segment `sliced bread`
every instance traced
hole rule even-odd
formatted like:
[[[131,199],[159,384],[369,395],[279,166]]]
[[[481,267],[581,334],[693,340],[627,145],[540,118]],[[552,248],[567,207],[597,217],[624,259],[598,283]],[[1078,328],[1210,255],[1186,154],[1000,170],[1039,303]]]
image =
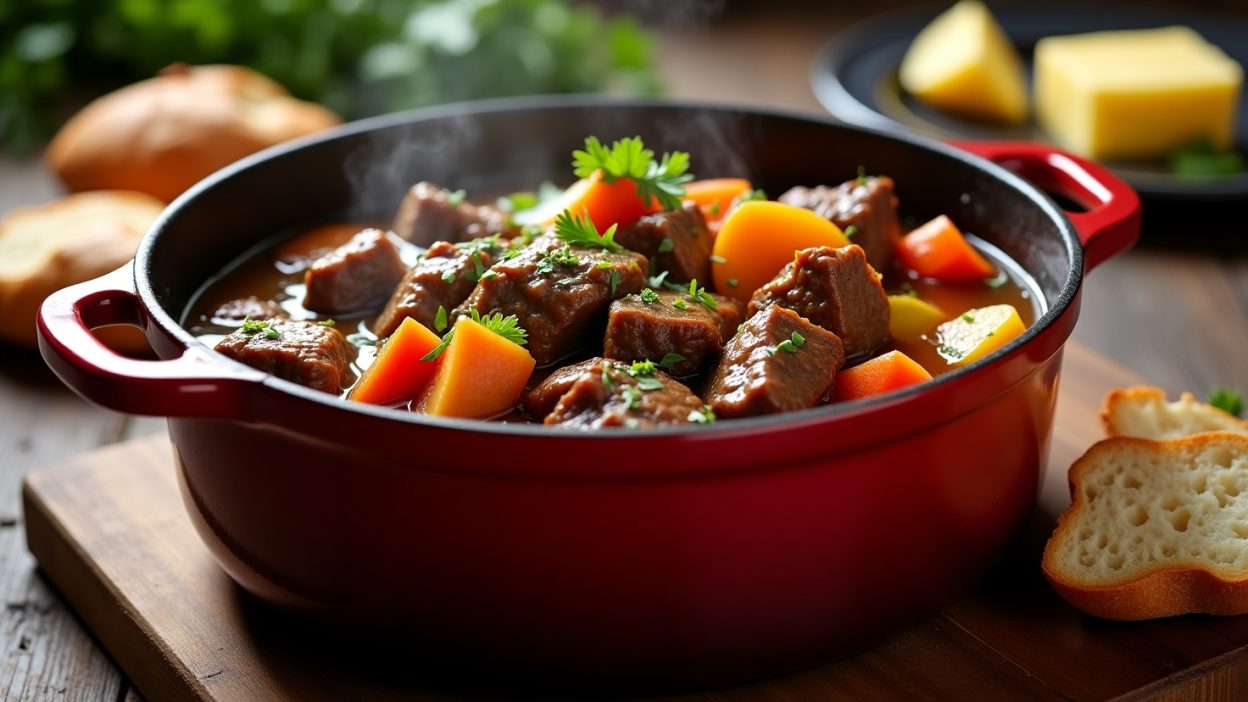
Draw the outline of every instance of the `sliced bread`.
[[[1045,574],[1059,594],[1077,608],[1095,616],[1116,620],[1137,620],[1188,613],[1234,614],[1248,613],[1248,436],[1227,432],[1216,432],[1165,441],[1121,437],[1106,439],[1092,446],[1072,467],[1069,475],[1073,501],[1046,546],[1042,566]]]
[[[1108,437],[1122,436],[1155,439],[1173,439],[1210,431],[1230,431],[1248,435],[1248,421],[1243,421],[1224,411],[1198,401],[1189,393],[1184,393],[1176,402],[1167,402],[1165,392],[1159,388],[1143,386],[1110,390],[1099,415]]]

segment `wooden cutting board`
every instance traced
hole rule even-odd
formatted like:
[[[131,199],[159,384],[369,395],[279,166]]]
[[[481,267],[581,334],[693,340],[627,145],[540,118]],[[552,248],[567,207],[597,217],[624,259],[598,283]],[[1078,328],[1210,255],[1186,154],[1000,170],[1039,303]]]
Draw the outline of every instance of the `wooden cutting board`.
[[[413,699],[422,701],[550,698],[532,690],[517,690],[505,681],[481,679],[482,674],[421,670],[418,662],[388,656],[378,642],[341,635],[315,635],[274,616],[232,584],[201,544],[182,508],[168,440],[161,436],[113,446],[29,474],[24,491],[28,543],[43,571],[147,698],[154,700],[300,700]],[[653,698],[686,702],[855,699],[1035,699],[1248,698],[1248,618],[1185,617],[1144,623],[1110,623],[1082,616],[1054,595],[1039,572],[1040,552],[1055,517],[1068,502],[1065,474],[1070,463],[1101,435],[1096,413],[1106,388],[1138,382],[1138,378],[1114,363],[1074,344],[1068,345],[1049,470],[1032,525],[1014,549],[976,591],[938,615],[857,655],[804,673],[733,688]]]

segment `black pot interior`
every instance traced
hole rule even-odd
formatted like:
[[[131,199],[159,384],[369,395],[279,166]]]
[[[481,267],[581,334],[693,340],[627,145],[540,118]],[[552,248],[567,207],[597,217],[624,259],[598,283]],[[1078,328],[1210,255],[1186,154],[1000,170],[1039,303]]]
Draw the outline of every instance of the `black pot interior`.
[[[197,291],[248,251],[291,227],[345,217],[390,220],[406,188],[421,179],[479,194],[535,187],[546,179],[562,186],[572,182],[571,154],[591,134],[605,141],[638,134],[655,151],[684,150],[692,154],[692,170],[700,177],[742,176],[775,197],[792,185],[836,184],[854,177],[860,168],[895,179],[903,215],[921,220],[943,214],[997,247],[1028,271],[1049,310],[1072,293],[1080,268],[1078,245],[1061,213],[1045,196],[1001,171],[955,151],[810,118],[737,109],[671,104],[610,103],[586,98],[455,106],[351,124],[337,134],[305,145],[281,147],[236,165],[200,184],[172,206],[141,248],[137,261],[141,286],[145,277],[169,324],[180,322]]]

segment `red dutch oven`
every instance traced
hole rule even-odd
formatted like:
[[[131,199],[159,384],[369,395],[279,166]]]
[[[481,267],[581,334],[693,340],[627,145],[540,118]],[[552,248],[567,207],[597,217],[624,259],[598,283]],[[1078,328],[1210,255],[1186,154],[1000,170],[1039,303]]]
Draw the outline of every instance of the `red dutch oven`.
[[[1083,273],[1133,244],[1140,224],[1138,197],[1102,167],[1042,146],[1007,144],[948,145],[775,112],[694,105],[560,98],[461,105],[357,122],[325,136],[271,149],[217,173],[172,203],[145,238],[132,266],[56,293],[45,302],[38,321],[42,354],[62,380],[90,401],[121,412],[168,416],[185,503],[201,536],[229,575],[254,596],[288,610],[401,629],[409,642],[479,661],[536,670],[686,684],[749,678],[806,666],[852,650],[942,607],[967,588],[1008,544],[1033,504],[1048,446],[1063,345],[1075,326]],[[1046,311],[1026,333],[984,360],[924,385],[872,400],[684,430],[579,434],[534,426],[437,419],[344,402],[239,365],[198,342],[179,324],[203,284],[279,232],[336,218],[390,217],[407,185],[422,179],[479,193],[568,180],[570,152],[591,133],[605,139],[637,134],[656,150],[687,149],[699,175],[747,177],[773,195],[794,184],[838,183],[859,167],[894,177],[904,214],[921,219],[945,213],[1025,268]],[[111,353],[90,329],[118,323],[140,325],[163,361],[135,361]],[[1061,193],[1087,210],[1066,213],[1039,188]]]

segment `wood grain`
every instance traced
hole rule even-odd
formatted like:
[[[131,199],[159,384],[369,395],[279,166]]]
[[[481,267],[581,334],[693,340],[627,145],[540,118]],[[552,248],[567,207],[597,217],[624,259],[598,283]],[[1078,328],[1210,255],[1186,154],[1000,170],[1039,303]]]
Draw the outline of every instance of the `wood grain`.
[[[274,699],[278,700],[413,699],[433,701],[548,698],[544,693],[489,679],[482,671],[445,672],[395,657],[386,642],[319,630],[279,617],[243,594],[216,566],[194,532],[181,505],[168,442],[164,437],[151,437],[106,448],[30,474],[25,491],[30,546],[46,572],[144,694],[153,699],[204,700]],[[1056,515],[1069,502],[1064,469],[1101,434],[1096,413],[1106,388],[1137,382],[1137,376],[1077,344],[1068,346],[1048,474],[1032,524],[979,589],[939,614],[852,657],[803,673],[739,687],[646,699],[670,702],[744,702],[751,700],[874,699],[994,699],[1079,700],[1242,691],[1248,664],[1248,618],[1190,617],[1129,624],[1098,621],[1081,615],[1057,598],[1039,573],[1040,552]]]

